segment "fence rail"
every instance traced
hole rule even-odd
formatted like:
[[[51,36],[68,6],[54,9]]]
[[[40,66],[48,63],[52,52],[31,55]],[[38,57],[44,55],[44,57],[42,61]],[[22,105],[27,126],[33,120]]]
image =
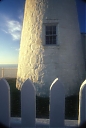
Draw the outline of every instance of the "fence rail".
[[[17,68],[0,68],[0,78],[16,78],[17,76]]]
[[[61,128],[65,128],[64,119],[65,121],[65,92],[64,87],[60,80],[58,80],[58,78],[54,80],[54,81],[50,87],[50,123],[49,127],[52,128],[52,127]],[[36,115],[36,93],[35,88],[32,82],[29,79],[25,81],[21,89],[21,126],[24,127],[29,127],[29,128],[33,127],[35,128],[36,126],[36,121],[35,123]],[[0,122],[9,127],[11,123],[10,122],[10,89],[9,85],[6,80],[2,78],[1,80],[0,78]],[[86,121],[86,81],[84,81],[81,86],[80,88],[79,97],[79,110],[78,123],[79,125]]]

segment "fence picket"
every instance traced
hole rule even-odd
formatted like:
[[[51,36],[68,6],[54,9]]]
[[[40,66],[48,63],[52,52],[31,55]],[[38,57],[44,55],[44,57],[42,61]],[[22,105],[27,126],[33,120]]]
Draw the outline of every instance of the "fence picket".
[[[16,78],[17,74],[17,68],[0,68],[0,78]]]
[[[79,95],[79,110],[78,123],[79,125],[86,121],[86,79],[82,84],[80,88]]]
[[[9,85],[5,79],[0,79],[0,122],[6,126],[8,126],[9,128],[10,124],[10,90]]]
[[[55,79],[50,88],[50,127],[65,127],[64,123],[65,117],[65,91],[63,85],[58,78],[56,79]],[[35,118],[36,120],[36,93],[35,88],[32,82],[29,79],[25,81],[21,89],[21,126],[24,127],[36,127]],[[10,127],[10,90],[8,82],[3,78],[1,79],[0,80],[0,123],[4,124],[6,126]],[[86,121],[86,79],[82,84],[80,88],[79,95],[79,109],[78,124],[80,125],[84,122]]]
[[[35,108],[36,110],[36,104],[35,106],[36,99],[34,98],[36,98],[34,85],[32,83],[29,79],[25,81],[22,87],[21,92],[21,114],[22,126],[27,127],[35,127],[35,123],[36,113],[35,115],[36,111]]]
[[[51,128],[54,127],[64,127],[64,123],[65,111],[65,94],[63,84],[60,82],[61,81],[57,79],[59,78],[55,79],[50,88],[50,126]]]

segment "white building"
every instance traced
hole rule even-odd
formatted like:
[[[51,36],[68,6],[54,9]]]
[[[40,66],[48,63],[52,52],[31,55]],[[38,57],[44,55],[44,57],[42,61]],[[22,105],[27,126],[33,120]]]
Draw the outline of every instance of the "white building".
[[[63,83],[64,84],[66,96],[71,95],[77,93],[80,86],[84,79],[85,69],[84,59],[83,54],[81,41],[81,37],[80,33],[79,26],[77,11],[76,4],[75,0],[26,0],[25,7],[23,26],[21,37],[20,51],[19,56],[18,70],[17,77],[17,81],[16,85],[18,89],[20,89],[22,85],[23,82],[28,78],[32,80],[36,88],[37,94],[38,95],[44,96],[48,96],[49,94],[49,88],[54,79],[58,77]]]

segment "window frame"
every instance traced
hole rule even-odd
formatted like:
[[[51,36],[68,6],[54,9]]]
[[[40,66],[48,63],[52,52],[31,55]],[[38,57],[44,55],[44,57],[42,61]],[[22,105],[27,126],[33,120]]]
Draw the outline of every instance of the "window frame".
[[[45,26],[45,43],[46,45],[56,45],[57,44],[57,28],[56,25],[47,25]],[[55,40],[55,43],[54,43],[54,40]],[[54,32],[56,32],[54,33]],[[54,39],[54,38],[56,38]],[[55,30],[54,29],[55,29]]]
[[[43,26],[43,44],[47,46],[56,46],[57,45],[58,46],[59,45],[58,40],[58,23],[44,23]],[[56,26],[56,43],[54,44],[55,43],[51,44],[47,44],[46,41],[46,26]]]

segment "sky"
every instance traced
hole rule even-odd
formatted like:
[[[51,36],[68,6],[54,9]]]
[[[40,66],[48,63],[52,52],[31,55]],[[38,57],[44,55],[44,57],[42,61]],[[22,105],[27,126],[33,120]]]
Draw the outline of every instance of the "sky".
[[[2,0],[0,3],[0,64],[17,64],[18,62],[19,53],[20,43],[22,27],[23,22],[24,10],[25,4],[25,0]],[[79,22],[80,28],[80,32],[82,33],[86,33],[86,4],[80,0],[76,0],[78,15]]]
[[[23,19],[24,10],[25,0],[2,0],[2,2],[0,2],[0,64],[17,64],[18,62],[19,51],[20,43],[20,39],[22,27]]]

